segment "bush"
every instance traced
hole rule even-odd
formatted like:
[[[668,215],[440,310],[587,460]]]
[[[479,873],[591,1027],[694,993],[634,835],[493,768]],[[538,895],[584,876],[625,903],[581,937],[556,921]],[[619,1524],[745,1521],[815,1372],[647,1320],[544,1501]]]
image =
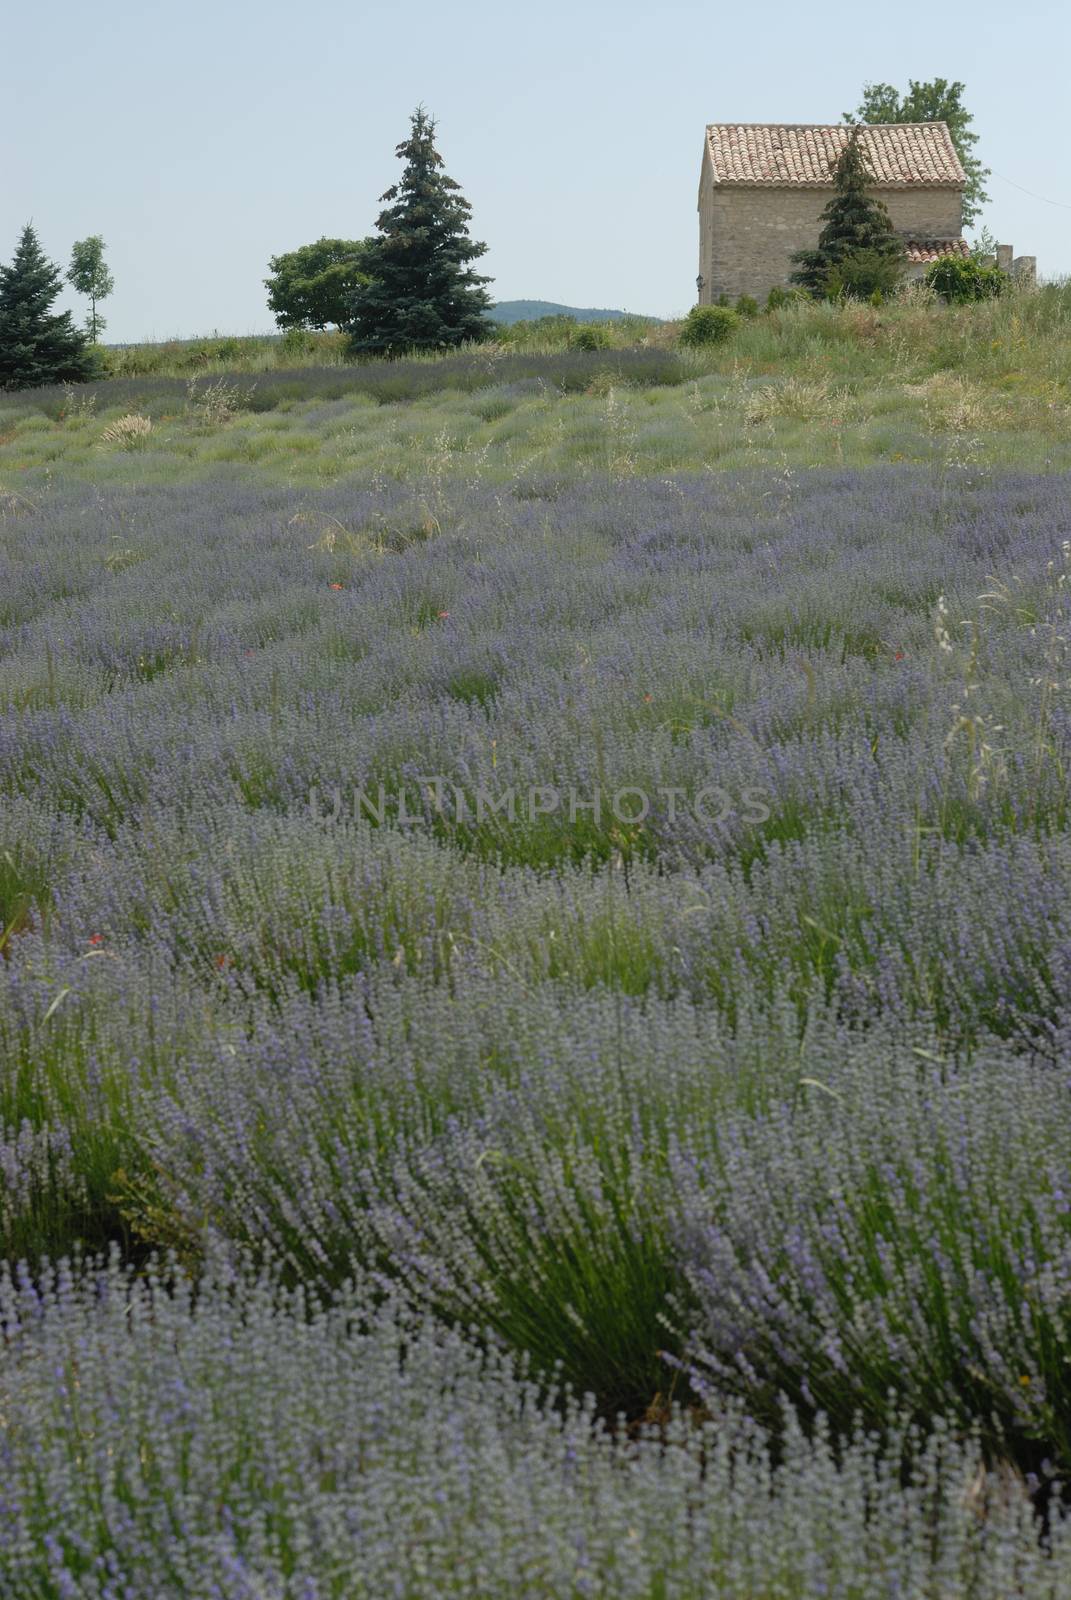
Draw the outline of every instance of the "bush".
[[[241,357],[242,349],[241,341],[237,337],[229,336],[216,341],[211,350],[210,359],[220,362],[233,362]]]
[[[973,257],[966,258],[950,256],[939,259],[930,266],[925,275],[925,282],[949,304],[968,303],[998,297],[1011,284],[1008,275],[995,265],[985,266]]]
[[[896,289],[902,276],[904,265],[903,259],[878,250],[867,249],[849,253],[830,268],[825,279],[825,297],[830,300],[857,299],[869,299],[874,303],[879,303]]]
[[[107,347],[98,343],[87,346],[87,352],[93,364],[92,376],[93,382],[108,379],[116,374],[116,363],[113,352]]]
[[[743,294],[737,298],[735,309],[740,317],[750,320],[759,315],[760,308],[756,299],[749,295]]]
[[[306,356],[314,354],[317,348],[317,340],[315,335],[307,329],[298,327],[291,327],[285,331],[280,340],[280,348],[286,356]]]
[[[696,348],[725,342],[739,324],[740,319],[737,312],[727,306],[719,305],[695,306],[690,310],[679,335],[679,343],[685,347]]]
[[[802,290],[797,288],[775,285],[769,290],[766,301],[765,308],[768,313],[790,306],[807,302],[811,298]]]
[[[573,348],[580,350],[593,351],[609,347],[610,343],[610,336],[608,330],[604,324],[589,323],[578,325],[570,337],[570,343]]]

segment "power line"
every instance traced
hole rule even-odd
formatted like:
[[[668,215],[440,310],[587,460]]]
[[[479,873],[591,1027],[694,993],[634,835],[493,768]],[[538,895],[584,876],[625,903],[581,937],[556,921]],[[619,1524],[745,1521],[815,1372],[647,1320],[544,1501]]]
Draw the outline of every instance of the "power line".
[[[994,176],[1034,199],[1061,209],[1071,210],[1071,204],[1051,199],[1038,194],[993,171]]]

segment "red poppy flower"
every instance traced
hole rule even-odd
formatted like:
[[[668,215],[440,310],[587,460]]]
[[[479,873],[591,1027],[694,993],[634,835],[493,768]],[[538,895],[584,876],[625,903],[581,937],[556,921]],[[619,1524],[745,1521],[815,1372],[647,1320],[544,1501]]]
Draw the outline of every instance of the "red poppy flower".
[[[95,933],[89,936],[89,944],[92,946],[100,945],[103,941],[104,936],[99,933]]]

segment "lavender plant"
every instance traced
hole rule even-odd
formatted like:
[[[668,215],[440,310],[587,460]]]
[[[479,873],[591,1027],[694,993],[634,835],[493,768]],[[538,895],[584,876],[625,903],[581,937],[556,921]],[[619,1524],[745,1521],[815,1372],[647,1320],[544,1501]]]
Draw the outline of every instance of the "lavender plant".
[[[975,1443],[938,1422],[924,1440],[895,1420],[888,1454],[862,1429],[838,1452],[821,1429],[811,1439],[788,1417],[778,1457],[754,1422],[733,1407],[701,1426],[679,1413],[633,1440],[609,1432],[586,1404],[565,1396],[558,1405],[502,1352],[487,1352],[354,1286],[324,1307],[245,1272],[210,1270],[198,1289],[158,1267],[136,1280],[112,1262],[109,1266],[60,1264],[34,1283],[24,1274],[0,1279],[1,1373],[8,1421],[3,1462],[6,1512],[0,1538],[6,1592],[15,1600],[256,1596],[438,1597],[665,1596],[948,1594],[991,1600],[1021,1594],[1060,1600],[1071,1592],[1066,1530],[1057,1518],[1043,1550],[1020,1482],[985,1470]],[[906,1485],[898,1468],[905,1447],[918,1461]]]
[[[508,475],[483,474],[481,429],[522,423],[489,403],[544,404],[497,367],[493,386],[388,415],[398,453],[433,431],[432,470],[313,484],[296,472],[319,437],[356,413],[327,394],[278,449],[295,481],[191,457],[189,481],[164,481],[161,411],[139,453],[97,450],[95,413],[69,432],[93,468],[25,475],[0,501],[0,1255],[26,1268],[8,1300],[30,1307],[42,1260],[117,1243],[130,1262],[167,1248],[204,1289],[137,1287],[70,1268],[39,1322],[3,1347],[3,1406],[19,1430],[0,1475],[18,1486],[17,1594],[195,1593],[350,1594],[354,1549],[424,1446],[401,1391],[454,1416],[450,1373],[467,1374],[459,1455],[483,1487],[511,1444],[494,1516],[443,1487],[450,1447],[435,1433],[414,1483],[401,1593],[812,1593],[823,1562],[832,1593],[1062,1593],[1063,1556],[1034,1549],[1023,1507],[966,1514],[959,1499],[983,1448],[1053,1482],[1067,1469],[1065,1148],[1071,940],[1065,584],[1067,481],[982,467],[643,475],[637,395],[584,397],[590,432],[564,429],[553,464],[518,454]],[[352,1467],[316,1373],[339,1371],[351,1333],[370,1363],[341,1386],[353,1425],[387,1441],[366,1475]],[[674,1401],[707,1417],[671,1423],[672,1449],[625,1445],[616,1419],[667,1418]],[[519,1399],[513,1358],[591,1401]],[[320,1419],[310,1433],[264,1409],[288,1383]],[[572,1508],[562,1482],[565,1428],[593,1495]],[[306,1300],[226,1282],[247,1257]],[[405,1392],[420,1341],[450,1360]],[[191,1350],[194,1399],[168,1388],[178,1348]],[[547,1486],[546,1515],[523,1519],[525,1471]],[[41,416],[18,422],[42,450],[59,448]],[[861,1558],[864,1502],[874,1504],[876,1556]],[[389,1593],[385,1552],[356,1580]],[[81,1390],[54,1377],[68,1336]],[[378,1421],[361,1409],[380,1384],[392,1398]],[[227,1337],[255,1364],[227,1376]],[[110,1381],[136,1427],[108,1412]]]
[[[785,1393],[801,1406],[827,1410],[844,1425],[858,1412],[877,1424],[894,1399],[921,1421],[938,1413],[985,1425],[991,1445],[1063,1475],[1071,1459],[1067,1375],[1071,1343],[1066,1284],[1071,1245],[1066,1095],[1051,1066],[1014,1064],[999,1053],[982,1055],[956,1073],[929,1050],[888,1052],[879,1070],[857,1063],[829,1064],[823,1077],[804,1076],[800,1091],[755,1119],[735,1120],[721,1131],[715,1154],[704,1158],[682,1150],[674,1159],[678,1248],[697,1311],[692,1340],[698,1389],[742,1392],[760,1413],[773,1414]]]

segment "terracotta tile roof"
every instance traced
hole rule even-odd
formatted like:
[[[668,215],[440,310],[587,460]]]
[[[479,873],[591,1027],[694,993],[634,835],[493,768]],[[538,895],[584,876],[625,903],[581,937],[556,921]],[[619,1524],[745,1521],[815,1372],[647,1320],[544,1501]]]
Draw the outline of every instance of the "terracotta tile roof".
[[[958,237],[932,240],[923,240],[909,239],[905,240],[905,254],[908,263],[928,263],[947,256],[969,257],[970,249],[965,239]]]
[[[849,125],[713,124],[706,127],[707,141],[716,184],[827,187],[831,182],[831,167],[843,150],[852,130]],[[877,183],[883,186],[963,186],[965,177],[945,122],[863,125],[861,135],[868,163]]]

